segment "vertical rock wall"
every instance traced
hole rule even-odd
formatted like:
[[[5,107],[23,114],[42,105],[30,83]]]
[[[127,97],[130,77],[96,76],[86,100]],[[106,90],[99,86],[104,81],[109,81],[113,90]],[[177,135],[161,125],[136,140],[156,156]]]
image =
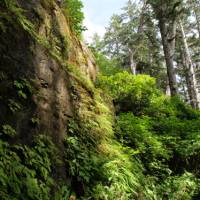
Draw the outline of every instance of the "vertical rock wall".
[[[7,28],[5,32],[1,31],[0,36],[0,71],[3,77],[0,83],[1,93],[1,101],[0,105],[1,109],[1,115],[0,120],[1,124],[10,123],[15,127],[23,140],[31,139],[32,133],[39,132],[50,134],[58,141],[61,139],[66,129],[67,120],[74,115],[73,102],[70,95],[73,88],[71,83],[72,79],[67,70],[63,68],[62,61],[75,70],[80,70],[88,80],[94,81],[96,76],[96,68],[93,57],[85,45],[77,39],[70,29],[69,24],[62,10],[56,2],[50,1],[52,3],[44,3],[44,0],[31,1],[23,0],[17,0],[18,6],[25,10],[24,15],[34,25],[37,35],[51,46],[47,48],[39,42],[15,20],[14,23],[5,22]],[[14,82],[23,82],[24,79],[33,86],[33,91],[26,100],[20,97]],[[8,105],[12,94],[13,100],[22,105],[19,111],[12,113]],[[51,49],[59,55],[59,59],[51,55]],[[30,119],[37,119],[38,124],[34,125]],[[16,16],[12,16],[14,21]],[[8,12],[9,15],[14,14]],[[26,90],[25,86],[22,90]],[[6,9],[2,7],[1,10]]]

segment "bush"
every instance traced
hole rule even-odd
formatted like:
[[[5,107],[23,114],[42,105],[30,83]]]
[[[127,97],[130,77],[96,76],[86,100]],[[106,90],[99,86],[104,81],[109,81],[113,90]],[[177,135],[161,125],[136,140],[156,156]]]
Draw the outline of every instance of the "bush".
[[[147,75],[139,75],[135,76],[128,73],[129,72],[124,72],[122,73],[118,73],[114,75],[109,77],[105,76],[101,76],[99,79],[99,86],[110,94],[119,110],[124,112],[125,111],[130,111],[138,115],[143,113],[145,108],[147,108],[150,106],[151,102],[154,98],[154,97],[159,95],[159,91],[156,88],[156,84],[155,79]]]
[[[0,138],[0,178],[0,199],[5,200],[30,199],[41,200],[39,199],[50,200],[50,193],[54,187],[59,187],[59,184],[55,183],[52,176],[53,167],[55,167],[56,161],[55,157],[56,153],[56,149],[51,140],[51,139],[43,135],[38,135],[34,140],[33,144],[31,148],[27,146],[19,144],[20,145],[12,145],[8,143]],[[0,136],[7,135],[7,133],[2,133]]]
[[[161,199],[165,199],[186,200],[191,200],[197,191],[199,182],[198,181],[194,176],[193,174],[186,172],[183,175],[179,176],[170,177],[165,180],[164,183],[157,188],[157,192],[158,196],[160,196]]]

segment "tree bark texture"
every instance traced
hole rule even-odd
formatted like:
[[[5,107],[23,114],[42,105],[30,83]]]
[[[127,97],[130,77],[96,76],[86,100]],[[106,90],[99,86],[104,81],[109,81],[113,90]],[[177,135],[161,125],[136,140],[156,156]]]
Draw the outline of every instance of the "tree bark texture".
[[[169,81],[170,91],[172,96],[175,96],[177,93],[177,87],[176,74],[174,64],[174,57],[175,45],[176,27],[176,22],[174,21],[169,24],[168,25],[166,21],[164,18],[160,18],[159,21],[159,26],[161,34],[163,47],[165,58],[167,68],[167,72]]]
[[[183,50],[183,54],[182,58],[184,66],[185,66],[186,75],[186,79],[188,91],[190,99],[190,103],[193,108],[199,109],[200,107],[200,100],[198,91],[197,86],[197,82],[194,67],[190,54],[188,45],[186,36],[183,25],[181,20],[179,20],[179,24],[182,38]]]

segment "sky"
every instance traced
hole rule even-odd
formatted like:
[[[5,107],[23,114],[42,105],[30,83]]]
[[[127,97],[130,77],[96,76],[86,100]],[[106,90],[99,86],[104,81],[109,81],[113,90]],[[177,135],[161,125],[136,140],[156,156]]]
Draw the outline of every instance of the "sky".
[[[82,1],[84,5],[84,9],[83,9],[85,16],[84,24],[87,28],[88,30],[84,32],[84,37],[87,42],[90,42],[92,37],[94,33],[98,33],[98,35],[103,36],[103,35],[105,32],[105,27],[108,26],[110,17],[114,14],[119,13],[122,7],[124,7],[124,6],[127,1],[128,0],[82,0]]]

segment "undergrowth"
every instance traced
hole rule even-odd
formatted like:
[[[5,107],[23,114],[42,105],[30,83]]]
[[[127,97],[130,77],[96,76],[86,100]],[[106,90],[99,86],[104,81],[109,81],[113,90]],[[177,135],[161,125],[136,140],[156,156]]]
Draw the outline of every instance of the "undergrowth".
[[[133,152],[133,159],[139,160],[142,166],[140,172],[144,176],[143,181],[139,180],[139,191],[136,199],[171,199],[175,200],[184,199],[190,199],[199,197],[199,162],[198,153],[200,150],[200,142],[199,138],[200,130],[200,112],[192,109],[189,105],[187,105],[178,97],[169,98],[156,89],[155,80],[146,75],[140,75],[134,76],[125,72],[108,77],[104,76],[99,77],[98,86],[109,93],[113,100],[117,111],[115,130],[116,139],[126,148],[130,148]]]
[[[42,199],[46,200],[51,199],[51,193],[53,188],[57,188],[57,193],[52,195],[58,196],[62,194],[62,189],[59,184],[55,182],[52,175],[52,171],[54,171],[55,163],[58,162],[56,156],[56,146],[52,143],[50,138],[42,134],[37,136],[34,140],[32,146],[30,146],[19,144],[15,144],[11,145],[5,140],[0,140],[0,178],[0,196],[2,200],[6,200],[25,199],[36,199],[40,200]],[[14,137],[15,131],[8,125],[4,125],[4,126],[1,132],[1,138]]]

